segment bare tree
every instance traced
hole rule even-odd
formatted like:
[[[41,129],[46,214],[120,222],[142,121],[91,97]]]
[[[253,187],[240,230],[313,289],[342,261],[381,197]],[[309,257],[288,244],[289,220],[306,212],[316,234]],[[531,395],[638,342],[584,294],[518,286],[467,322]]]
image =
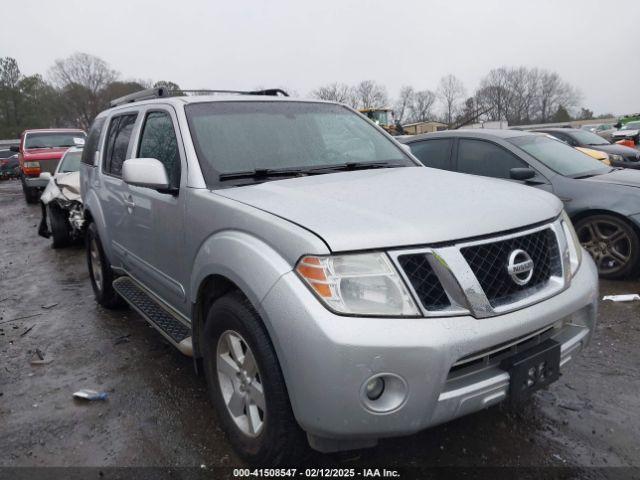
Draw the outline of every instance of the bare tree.
[[[436,94],[429,90],[424,90],[422,91],[418,91],[414,93],[409,109],[410,111],[410,117],[412,122],[424,122],[433,119],[433,108],[436,102]]]
[[[354,96],[353,93],[353,89],[348,85],[341,83],[332,83],[318,88],[311,93],[312,97],[328,101],[333,101],[350,105],[352,105]]]
[[[105,61],[97,57],[84,53],[75,53],[69,57],[56,60],[48,73],[55,86],[61,90],[67,101],[69,113],[81,127],[88,128],[95,116],[108,105],[109,98],[104,97],[105,91],[109,85],[117,79],[119,75],[115,70],[111,69]]]
[[[401,124],[405,123],[410,117],[410,108],[413,101],[414,93],[415,93],[413,87],[409,86],[403,86],[400,90],[399,97],[395,105],[394,111],[397,121]]]
[[[75,53],[69,57],[56,60],[53,66],[50,70],[49,74],[55,85],[60,88],[64,88],[70,84],[76,84],[88,89],[91,93],[95,95],[110,83],[116,80],[119,76],[118,72],[110,68],[104,60],[86,53]]]
[[[385,87],[371,80],[367,80],[359,83],[354,89],[357,100],[357,107],[363,109],[380,108],[385,107],[388,103],[388,97]]]
[[[437,93],[443,105],[444,115],[445,122],[450,125],[453,123],[458,107],[459,102],[465,95],[465,89],[463,83],[458,78],[450,74],[440,79]]]

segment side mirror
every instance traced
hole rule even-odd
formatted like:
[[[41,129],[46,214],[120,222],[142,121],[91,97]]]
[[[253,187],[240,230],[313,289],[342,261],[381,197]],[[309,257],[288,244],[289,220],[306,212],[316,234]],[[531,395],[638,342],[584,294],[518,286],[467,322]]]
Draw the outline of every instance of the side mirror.
[[[11,147],[10,145],[10,151],[12,152],[19,153],[20,149],[19,150],[19,146],[12,145]]]
[[[50,180],[52,176],[50,172],[42,172],[39,174],[39,178],[43,180]]]
[[[131,185],[158,190],[169,190],[169,180],[164,166],[159,160],[152,158],[137,158],[124,161],[122,169],[122,177],[124,182]]]
[[[618,123],[614,124],[614,128],[619,129],[620,129],[622,125],[621,122],[616,122]]]
[[[514,180],[524,181],[531,179],[537,175],[534,169],[528,168],[511,168],[510,171],[510,178]]]

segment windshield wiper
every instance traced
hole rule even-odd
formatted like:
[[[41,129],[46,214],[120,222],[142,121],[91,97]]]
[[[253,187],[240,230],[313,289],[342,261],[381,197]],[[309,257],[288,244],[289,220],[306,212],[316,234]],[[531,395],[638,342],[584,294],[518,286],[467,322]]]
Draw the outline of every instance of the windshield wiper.
[[[305,173],[311,174],[315,174],[333,171],[347,171],[367,169],[388,168],[404,167],[408,165],[398,163],[394,163],[382,161],[376,162],[351,162],[340,164],[317,167],[305,170]]]
[[[244,171],[225,173],[219,174],[219,180],[222,181],[238,179],[244,179],[248,178],[255,179],[263,179],[275,177],[281,177],[294,176],[305,173],[305,170],[298,168],[290,168],[288,169],[256,169],[248,171]]]

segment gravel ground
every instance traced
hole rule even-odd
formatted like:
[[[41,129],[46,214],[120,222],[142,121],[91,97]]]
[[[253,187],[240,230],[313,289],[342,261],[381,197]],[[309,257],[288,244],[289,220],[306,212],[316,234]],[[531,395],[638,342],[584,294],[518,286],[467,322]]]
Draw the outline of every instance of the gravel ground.
[[[42,466],[153,466],[162,467],[237,466],[242,464],[229,447],[208,402],[204,380],[193,372],[192,362],[170,346],[132,310],[106,311],[96,305],[89,282],[82,246],[53,251],[49,241],[36,235],[40,207],[25,204],[18,181],[0,181],[0,456],[0,467]],[[591,477],[609,476],[610,470],[589,467],[640,466],[640,348],[639,302],[625,303],[602,302],[597,330],[590,348],[568,367],[562,378],[547,390],[538,392],[532,402],[516,415],[497,406],[410,437],[384,440],[374,449],[327,456],[313,454],[310,463],[318,466],[339,465],[356,468],[374,465],[390,467],[413,466],[571,466]],[[600,294],[639,293],[638,281],[618,282],[602,281]],[[108,401],[84,403],[73,400],[71,394],[82,387],[108,391]],[[44,353],[45,365],[30,364],[36,349]]]

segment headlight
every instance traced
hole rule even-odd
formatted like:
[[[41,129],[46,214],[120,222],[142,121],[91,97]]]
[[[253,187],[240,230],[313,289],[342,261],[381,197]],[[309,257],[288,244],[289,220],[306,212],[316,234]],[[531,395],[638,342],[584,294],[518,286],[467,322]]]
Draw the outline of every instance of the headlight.
[[[610,160],[615,161],[620,161],[620,162],[624,161],[624,159],[621,155],[615,154],[609,154],[609,156]]]
[[[570,219],[563,209],[561,223],[568,244],[570,260],[571,275],[574,276],[582,260],[582,248],[577,234]]]
[[[296,272],[318,297],[325,306],[339,314],[386,316],[419,316],[418,309],[392,263],[384,253],[353,254],[329,256],[306,256],[300,259],[296,267]]]
[[[24,162],[24,167],[27,168],[40,168],[39,162],[35,161],[26,161],[28,162]]]

